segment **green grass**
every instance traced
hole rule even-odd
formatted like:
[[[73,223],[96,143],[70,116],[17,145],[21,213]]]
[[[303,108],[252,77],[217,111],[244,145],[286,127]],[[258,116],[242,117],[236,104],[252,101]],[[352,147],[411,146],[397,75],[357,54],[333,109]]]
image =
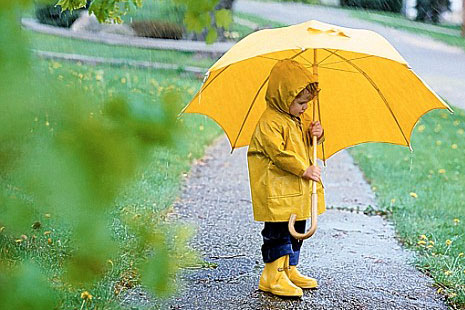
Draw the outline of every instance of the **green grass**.
[[[375,11],[350,9],[350,15],[357,18],[374,22],[390,27],[408,31],[416,34],[425,35],[451,45],[460,47],[465,49],[465,38],[462,38],[460,34],[461,27],[458,25],[435,25],[412,21],[406,18],[402,14]]]
[[[141,8],[130,11],[127,15],[123,16],[123,20],[126,22],[129,22],[133,20],[158,20],[175,23],[181,24],[183,19],[184,10],[174,5],[173,5],[171,1],[163,0],[158,0],[156,1],[144,1]]]
[[[271,21],[252,14],[245,13],[239,12],[234,12],[234,15],[241,18],[248,20],[261,26],[270,26],[274,28],[277,27],[281,27],[285,26],[285,24],[275,21]]]
[[[355,147],[349,150],[361,168],[376,194],[380,212],[386,212],[396,225],[397,233],[405,246],[417,251],[416,266],[433,278],[440,292],[445,293],[451,303],[461,309],[465,307],[465,253],[465,208],[463,204],[465,197],[464,187],[465,183],[465,145],[464,141],[465,131],[465,112],[456,108],[456,113],[452,115],[443,110],[430,112],[418,123],[411,139],[414,152],[412,153],[405,147],[382,144],[367,144]]]
[[[37,50],[93,56],[111,58],[120,58],[134,60],[139,60],[177,64],[187,66],[194,66],[208,68],[214,63],[215,59],[207,56],[199,56],[192,52],[182,52],[166,50],[140,49],[131,47],[107,45],[98,43],[44,34],[28,31],[28,35],[31,47]]]
[[[173,144],[154,148],[149,163],[138,175],[133,183],[127,186],[115,203],[114,221],[111,225],[117,240],[123,241],[127,249],[123,257],[112,258],[104,278],[90,287],[74,288],[60,280],[63,272],[63,263],[72,251],[72,241],[67,227],[59,226],[63,222],[44,215],[38,217],[42,227],[23,232],[29,239],[16,242],[0,232],[0,254],[19,261],[32,257],[42,268],[57,291],[61,302],[60,309],[79,309],[82,303],[81,292],[88,291],[93,295],[92,304],[85,309],[119,309],[117,298],[114,293],[115,285],[128,288],[139,282],[131,274],[134,262],[144,258],[135,255],[133,238],[119,220],[122,216],[135,216],[139,214],[152,214],[157,218],[163,218],[163,214],[169,211],[173,202],[179,194],[184,175],[188,172],[193,160],[202,156],[207,145],[222,132],[218,126],[205,116],[188,114],[180,119],[181,130]],[[79,85],[98,102],[110,98],[117,93],[123,96],[136,98],[157,104],[165,90],[176,89],[182,94],[183,104],[187,103],[200,86],[200,81],[189,75],[181,75],[174,71],[160,71],[138,70],[129,68],[117,69],[106,66],[87,66],[64,62],[36,60],[34,67],[50,79],[59,79],[70,85]],[[15,189],[1,180],[3,190],[15,191]],[[51,238],[50,245],[47,238]]]
[[[284,24],[277,22],[273,21],[269,21],[260,17],[250,14],[239,12],[233,12],[234,16],[248,21],[256,24],[259,29],[264,27],[269,28],[275,28],[285,26]],[[234,22],[230,27],[229,32],[237,34],[237,41],[252,33],[256,30],[244,25]]]

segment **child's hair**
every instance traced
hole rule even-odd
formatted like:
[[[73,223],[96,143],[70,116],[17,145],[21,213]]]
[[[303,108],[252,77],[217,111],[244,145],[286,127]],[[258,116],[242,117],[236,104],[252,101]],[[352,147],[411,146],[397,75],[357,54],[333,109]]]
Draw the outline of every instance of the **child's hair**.
[[[318,88],[318,82],[313,82],[306,86],[306,88],[311,94],[315,94],[317,92]]]

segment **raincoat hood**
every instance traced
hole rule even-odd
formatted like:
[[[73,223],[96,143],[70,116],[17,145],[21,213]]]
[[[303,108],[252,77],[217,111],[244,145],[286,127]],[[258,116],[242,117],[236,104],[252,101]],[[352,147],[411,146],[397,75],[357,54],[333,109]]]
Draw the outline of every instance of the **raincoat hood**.
[[[298,62],[290,59],[285,59],[277,62],[272,69],[269,77],[268,86],[265,99],[268,106],[278,111],[289,115],[289,108],[292,102],[299,93],[308,85],[317,81],[310,71]]]

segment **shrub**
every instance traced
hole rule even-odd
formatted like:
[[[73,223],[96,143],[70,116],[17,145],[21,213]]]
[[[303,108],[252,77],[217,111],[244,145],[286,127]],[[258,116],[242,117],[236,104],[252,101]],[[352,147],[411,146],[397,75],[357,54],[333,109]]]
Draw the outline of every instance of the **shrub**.
[[[75,20],[79,17],[81,10],[77,10],[71,11],[67,10],[62,12],[61,6],[53,4],[36,4],[35,11],[35,15],[39,22],[43,24],[47,24],[60,27],[64,27],[69,28]],[[87,1],[86,9],[88,8],[90,1]]]
[[[399,13],[401,12],[402,4],[402,0],[341,0],[341,6],[345,6],[356,7],[375,10],[386,11],[394,12]]]
[[[446,10],[450,11],[451,4],[450,0],[417,0],[416,7],[417,11],[416,21],[427,22],[438,23],[440,15]]]
[[[176,24],[168,22],[156,21],[136,21],[131,23],[131,26],[134,30],[138,36],[154,38],[171,39],[181,39],[183,35],[183,28]]]

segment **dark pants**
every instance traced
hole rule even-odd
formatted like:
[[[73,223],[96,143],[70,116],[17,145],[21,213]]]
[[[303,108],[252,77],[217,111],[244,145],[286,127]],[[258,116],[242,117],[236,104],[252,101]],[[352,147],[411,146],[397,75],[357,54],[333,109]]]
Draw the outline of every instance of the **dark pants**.
[[[264,222],[264,228],[261,233],[263,237],[262,254],[263,260],[265,263],[269,263],[285,255],[289,255],[289,265],[298,265],[300,250],[303,240],[298,240],[291,236],[288,229],[288,222]],[[304,220],[295,222],[295,230],[300,233],[305,233],[306,220]]]

